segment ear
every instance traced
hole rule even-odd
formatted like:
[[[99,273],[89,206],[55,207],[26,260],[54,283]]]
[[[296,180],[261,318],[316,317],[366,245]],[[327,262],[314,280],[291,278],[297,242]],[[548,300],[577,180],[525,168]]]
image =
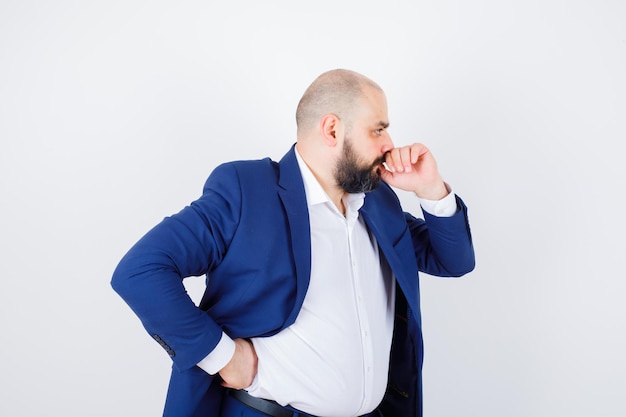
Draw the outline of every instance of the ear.
[[[338,141],[340,141],[343,134],[343,124],[337,115],[331,113],[323,116],[320,120],[320,132],[325,144],[330,147],[333,147],[337,145]]]

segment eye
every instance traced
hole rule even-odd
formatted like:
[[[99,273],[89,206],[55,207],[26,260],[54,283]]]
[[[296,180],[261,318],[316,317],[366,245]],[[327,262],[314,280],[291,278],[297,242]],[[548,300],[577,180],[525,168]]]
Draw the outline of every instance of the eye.
[[[378,129],[374,131],[375,134],[379,136],[381,135],[384,130],[385,129],[380,128],[382,129]]]

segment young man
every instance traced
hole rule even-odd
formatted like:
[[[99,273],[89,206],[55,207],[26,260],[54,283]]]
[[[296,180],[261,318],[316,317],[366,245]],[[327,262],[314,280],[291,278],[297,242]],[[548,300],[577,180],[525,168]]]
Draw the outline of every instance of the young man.
[[[201,198],[149,231],[123,258],[113,276],[112,285],[141,319],[148,332],[166,349],[174,364],[164,416],[326,416],[332,417],[377,416],[422,416],[421,381],[422,347],[418,271],[439,276],[460,276],[474,269],[474,255],[465,206],[443,181],[431,152],[421,143],[395,148],[387,131],[389,124],[385,94],[377,84],[356,72],[335,69],[319,76],[305,92],[297,108],[297,142],[280,162],[265,160],[226,163],[215,169],[207,181]],[[207,288],[199,307],[195,306],[184,290],[182,278],[207,274]],[[424,220],[403,212],[391,186],[415,193],[424,213]]]

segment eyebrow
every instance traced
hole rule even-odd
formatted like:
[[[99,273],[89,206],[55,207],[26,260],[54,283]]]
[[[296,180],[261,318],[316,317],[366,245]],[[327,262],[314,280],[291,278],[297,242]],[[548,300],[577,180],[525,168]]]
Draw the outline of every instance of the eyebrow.
[[[390,125],[390,123],[388,122],[383,121],[379,121],[377,125],[385,129],[387,129]]]

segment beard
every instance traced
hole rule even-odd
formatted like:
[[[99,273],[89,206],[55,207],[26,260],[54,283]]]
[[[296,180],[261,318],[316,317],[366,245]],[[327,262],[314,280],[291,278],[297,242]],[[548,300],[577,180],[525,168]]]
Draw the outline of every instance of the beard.
[[[335,169],[335,179],[338,185],[347,193],[355,194],[358,193],[366,193],[376,189],[381,183],[380,166],[384,161],[384,157],[377,158],[373,163],[365,166],[359,164],[359,160],[351,144],[351,140],[346,137],[344,145],[342,158],[338,160]]]

